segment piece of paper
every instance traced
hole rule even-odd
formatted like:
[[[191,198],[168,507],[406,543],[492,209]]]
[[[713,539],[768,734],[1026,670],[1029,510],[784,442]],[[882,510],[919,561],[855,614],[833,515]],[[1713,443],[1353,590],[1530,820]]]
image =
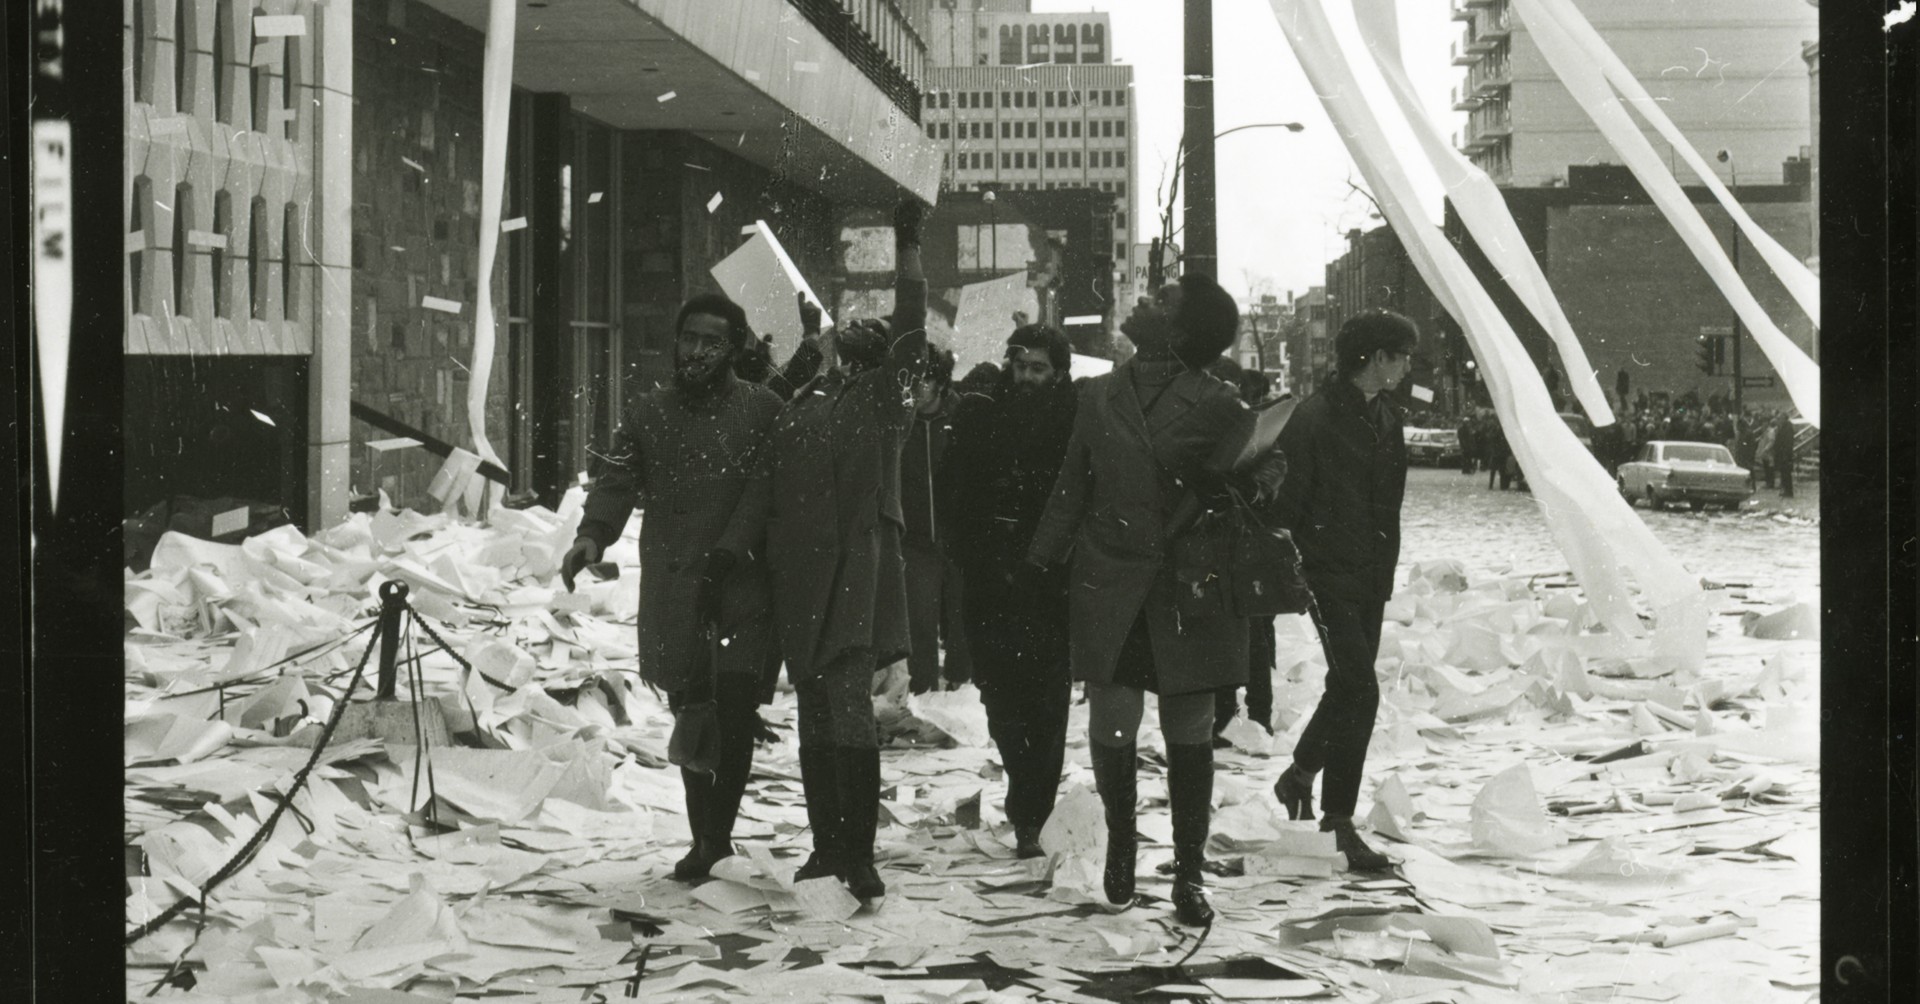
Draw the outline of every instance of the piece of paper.
[[[785,358],[798,349],[803,332],[795,297],[803,294],[808,302],[822,309],[822,330],[833,327],[833,319],[765,221],[756,221],[746,242],[710,269],[712,276],[726,294],[744,309],[754,333],[773,338],[776,358]]]
[[[306,21],[303,15],[255,15],[253,19],[253,32],[256,37],[264,38],[273,37],[302,36],[306,35]]]
[[[1101,315],[1096,314],[1092,315],[1078,315],[1065,318],[1062,323],[1067,326],[1080,325],[1096,325],[1102,323],[1104,319]]]
[[[723,194],[716,191],[706,204],[706,211],[711,214],[720,206],[723,201]]]
[[[456,301],[429,295],[424,295],[420,304],[424,308],[451,314],[457,314],[461,312],[462,304]]]
[[[956,372],[963,373],[983,361],[1000,365],[1005,359],[1006,341],[1017,325],[1014,315],[1020,312],[1031,318],[1039,316],[1037,297],[1023,271],[961,287],[953,327],[953,343],[950,347],[956,357]]]
[[[517,217],[511,219],[503,220],[500,224],[499,228],[501,232],[511,232],[523,229],[529,224],[525,217]]]
[[[1486,783],[1475,797],[1471,809],[1471,830],[1475,846],[1484,852],[1504,856],[1526,856],[1564,845],[1567,839],[1549,823],[1534,787],[1529,767],[1524,763],[1518,763],[1496,775]]]
[[[1070,362],[1070,377],[1075,380],[1102,375],[1112,371],[1115,365],[1112,360],[1073,353]]]

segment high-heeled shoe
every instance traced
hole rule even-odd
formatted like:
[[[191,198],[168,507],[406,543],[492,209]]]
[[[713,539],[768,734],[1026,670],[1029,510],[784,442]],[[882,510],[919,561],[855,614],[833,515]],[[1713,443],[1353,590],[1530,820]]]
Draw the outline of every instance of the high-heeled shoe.
[[[1285,809],[1292,820],[1313,819],[1314,815],[1312,804],[1313,776],[1298,771],[1296,767],[1290,766],[1281,773],[1273,788],[1276,798]]]

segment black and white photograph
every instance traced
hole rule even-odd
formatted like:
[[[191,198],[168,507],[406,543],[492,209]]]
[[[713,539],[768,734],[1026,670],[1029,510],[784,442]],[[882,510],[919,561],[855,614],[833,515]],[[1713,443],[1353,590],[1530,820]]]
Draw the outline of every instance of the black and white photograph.
[[[1889,243],[1916,223],[1911,144],[1916,8],[1797,0],[119,0],[92,12],[45,0],[12,15],[14,275],[28,685],[12,697],[31,781],[25,890],[37,956],[85,946],[109,996],[213,1004],[609,1004],[626,1001],[960,1004],[1309,1000],[1372,1004],[1759,1004],[1902,999],[1914,960],[1913,609],[1887,597],[1913,574],[1913,254]],[[82,1000],[67,965],[22,972],[37,1000]],[[102,809],[61,828],[39,819],[71,800]]]

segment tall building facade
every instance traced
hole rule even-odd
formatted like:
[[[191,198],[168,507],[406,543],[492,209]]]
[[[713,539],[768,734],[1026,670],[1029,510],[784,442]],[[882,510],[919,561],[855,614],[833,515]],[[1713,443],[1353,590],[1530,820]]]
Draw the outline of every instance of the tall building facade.
[[[477,289],[486,5],[456,0],[269,0],[258,6],[215,0],[122,0],[127,44],[127,407],[147,420],[126,423],[126,507],[135,512],[176,496],[233,497],[283,506],[308,530],[345,518],[350,496],[385,488],[380,443],[475,445],[467,414]],[[518,8],[502,231],[491,288],[498,325],[485,411],[487,436],[505,462],[512,489],[555,501],[616,426],[626,398],[670,374],[675,310],[688,295],[717,288],[708,269],[740,245],[742,227],[764,218],[824,297],[843,282],[837,240],[846,215],[938,195],[939,148],[921,134],[929,0],[847,3],[840,0],[628,0],[595,6],[530,4]]]
[[[1724,148],[1738,165],[1741,183],[1783,184],[1782,163],[1805,155],[1809,140],[1809,66],[1799,57],[1803,43],[1817,36],[1818,10],[1803,0],[1574,0],[1575,4],[1697,150],[1710,158]],[[1467,126],[1456,144],[1499,184],[1530,188],[1566,183],[1568,165],[1616,164],[1620,160],[1554,73],[1510,0],[1453,0],[1453,19],[1463,23],[1463,36],[1452,45],[1453,63],[1466,71],[1454,94],[1454,109],[1470,113]],[[1655,149],[1667,153],[1667,142],[1646,129]]]
[[[1132,66],[1112,62],[1110,19],[1103,13],[1034,14],[1025,0],[945,0],[930,10],[929,66],[922,119],[925,135],[941,148],[941,188],[948,190],[1044,191],[1074,188],[1109,193],[1113,201],[1111,262],[1123,304],[1129,299],[1131,246],[1138,229],[1129,207],[1138,186]]]

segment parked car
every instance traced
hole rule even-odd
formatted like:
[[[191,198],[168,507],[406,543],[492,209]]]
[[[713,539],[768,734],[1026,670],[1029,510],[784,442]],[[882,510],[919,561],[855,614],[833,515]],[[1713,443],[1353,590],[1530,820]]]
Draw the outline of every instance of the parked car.
[[[1645,500],[1651,508],[1659,509],[1671,502],[1686,502],[1696,511],[1710,504],[1737,507],[1751,496],[1750,472],[1737,464],[1729,450],[1721,444],[1683,441],[1648,441],[1634,460],[1622,465],[1617,474],[1618,488],[1628,501]]]
[[[1590,420],[1581,414],[1572,412],[1563,412],[1558,415],[1574,434],[1577,440],[1592,453],[1594,449],[1594,428]]]
[[[1404,434],[1409,463],[1415,465],[1451,466],[1458,465],[1461,459],[1461,450],[1457,431],[1448,429],[1406,428]]]

